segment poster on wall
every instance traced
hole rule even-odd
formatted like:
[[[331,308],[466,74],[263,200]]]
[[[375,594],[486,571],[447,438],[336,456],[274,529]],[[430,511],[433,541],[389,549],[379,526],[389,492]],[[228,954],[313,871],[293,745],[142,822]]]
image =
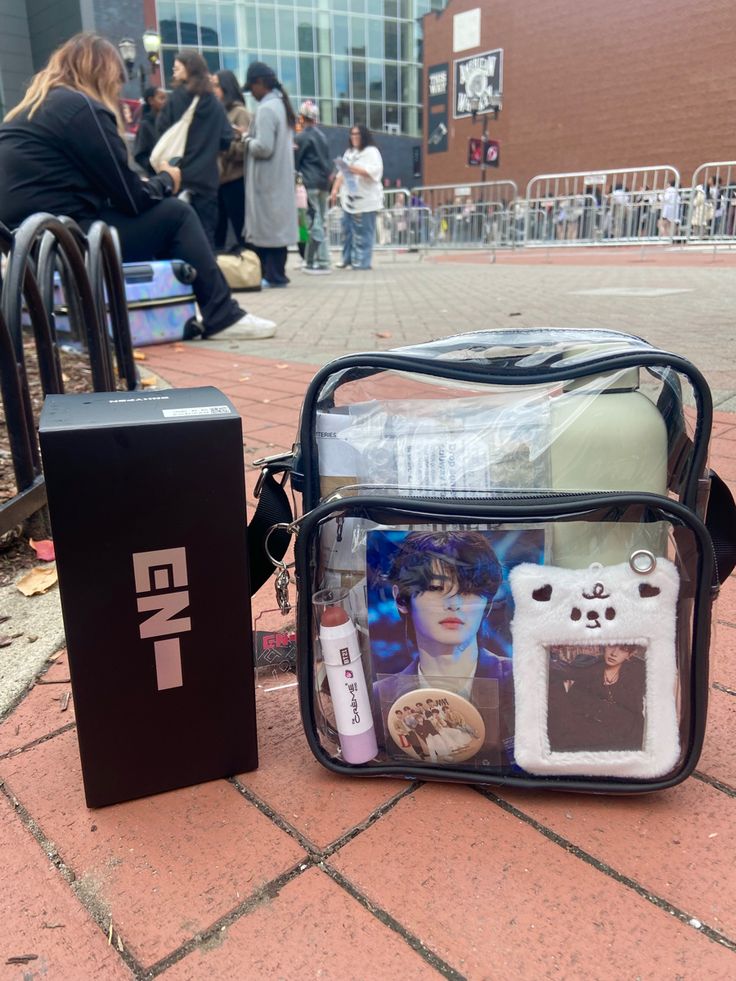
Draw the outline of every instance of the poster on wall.
[[[449,63],[445,62],[428,67],[427,79],[428,127],[427,131],[428,137],[427,152],[431,154],[436,153],[446,152],[448,148],[448,110],[449,88]]]
[[[434,153],[446,152],[448,148],[448,114],[446,109],[435,111],[430,110],[430,114],[428,118],[428,133],[427,152],[431,154]]]
[[[496,49],[478,55],[454,61],[454,87],[453,114],[454,118],[463,118],[471,115],[471,106],[474,99],[478,100],[477,114],[488,113],[500,106],[503,84],[503,49]]]

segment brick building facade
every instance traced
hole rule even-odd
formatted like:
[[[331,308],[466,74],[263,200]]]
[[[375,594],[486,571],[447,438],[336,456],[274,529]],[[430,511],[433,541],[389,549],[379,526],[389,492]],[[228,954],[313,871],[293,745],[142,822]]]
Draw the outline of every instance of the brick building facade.
[[[482,116],[453,119],[453,62],[497,49],[503,49],[503,107],[496,121],[488,116],[488,137],[500,141],[500,166],[486,170],[486,180],[515,179],[523,196],[528,180],[536,174],[597,170],[665,164],[678,168],[683,183],[689,183],[694,169],[701,163],[736,159],[734,124],[736,117],[736,61],[731,53],[736,30],[736,4],[729,0],[619,0],[615,5],[603,0],[451,0],[444,11],[424,17],[424,90],[426,107],[423,142],[425,184],[471,183],[480,179],[479,169],[466,166],[468,138],[482,136]],[[446,63],[449,67],[446,148],[434,153],[427,143],[442,112],[436,94],[430,98],[428,69]],[[479,43],[475,46],[453,51],[454,17],[479,10]],[[456,45],[478,40],[470,30]]]

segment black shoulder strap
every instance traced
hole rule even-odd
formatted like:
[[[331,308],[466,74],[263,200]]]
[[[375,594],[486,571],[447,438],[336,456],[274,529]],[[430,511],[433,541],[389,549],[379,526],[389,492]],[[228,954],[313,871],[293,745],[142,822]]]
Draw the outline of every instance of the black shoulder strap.
[[[712,538],[716,563],[716,573],[718,584],[723,584],[736,566],[736,506],[730,489],[715,471],[710,470],[711,483],[709,499],[705,519],[705,523]]]
[[[284,485],[267,469],[262,472],[259,484],[258,506],[249,521],[247,531],[247,543],[250,568],[251,595],[255,593],[275,573],[275,567],[266,549],[266,540],[271,526],[279,524],[289,525],[292,520],[292,510]],[[268,538],[268,550],[275,560],[282,559],[288,547],[291,537],[285,528],[278,528]]]

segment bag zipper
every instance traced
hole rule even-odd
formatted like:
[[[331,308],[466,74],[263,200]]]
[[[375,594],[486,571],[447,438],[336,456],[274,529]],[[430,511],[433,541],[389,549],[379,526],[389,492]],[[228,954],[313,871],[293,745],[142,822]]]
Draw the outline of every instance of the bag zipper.
[[[704,376],[693,364],[678,356],[652,348],[643,348],[632,351],[604,355],[599,358],[561,367],[553,365],[529,369],[517,375],[514,369],[496,372],[486,363],[449,361],[391,352],[348,355],[327,364],[315,375],[307,391],[303,404],[298,452],[295,456],[293,478],[295,490],[302,491],[307,509],[313,507],[319,498],[318,452],[316,447],[315,420],[319,395],[331,377],[338,383],[337,376],[355,368],[375,374],[385,371],[398,371],[501,387],[548,384],[636,367],[649,368],[669,368],[687,377],[692,387],[698,410],[688,475],[682,499],[695,508],[698,480],[704,469],[707,455],[707,445],[712,426],[712,398]]]

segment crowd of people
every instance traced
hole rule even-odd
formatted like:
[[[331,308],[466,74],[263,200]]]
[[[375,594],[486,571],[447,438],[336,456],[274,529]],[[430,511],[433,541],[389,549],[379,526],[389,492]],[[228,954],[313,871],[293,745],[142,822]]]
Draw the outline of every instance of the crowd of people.
[[[364,126],[352,127],[345,155],[332,161],[315,102],[303,102],[298,116],[274,70],[263,62],[250,64],[243,88],[230,70],[211,73],[203,56],[195,51],[181,51],[175,57],[171,92],[158,87],[147,88],[133,146],[126,142],[120,95],[127,74],[116,47],[102,36],[82,32],[61,45],[29,85],[21,102],[8,112],[0,128],[0,220],[12,230],[37,211],[69,216],[85,231],[99,218],[116,229],[124,262],[181,259],[193,266],[197,274],[193,285],[201,318],[186,325],[184,339],[209,338],[226,330],[234,340],[272,337],[277,325],[245,311],[233,297],[217,261],[217,252],[250,249],[260,258],[263,289],[288,286],[287,251],[299,241],[296,195],[298,185],[306,189],[302,269],[311,274],[331,273],[326,210],[340,195],[347,243],[339,268],[371,269],[376,213],[381,208],[383,163],[371,135]],[[160,159],[160,149],[175,138],[181,142],[182,152]],[[257,106],[253,114],[247,109],[242,92],[250,93]]]

